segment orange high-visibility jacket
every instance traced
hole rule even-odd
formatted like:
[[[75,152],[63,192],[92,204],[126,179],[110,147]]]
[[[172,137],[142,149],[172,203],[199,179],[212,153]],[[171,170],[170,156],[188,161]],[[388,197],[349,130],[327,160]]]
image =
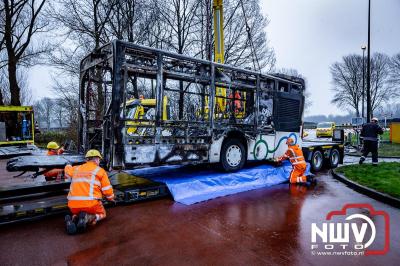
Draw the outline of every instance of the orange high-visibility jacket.
[[[282,157],[284,158],[288,158],[293,166],[302,164],[305,165],[306,165],[302,150],[296,143],[296,145],[288,146],[288,149]]]
[[[95,163],[89,161],[82,165],[77,166],[73,167],[71,165],[67,165],[64,170],[66,179],[70,177],[71,181],[70,190],[68,196],[68,206],[71,208],[78,208],[91,207],[97,204],[99,200],[103,199],[103,195],[109,200],[113,200],[114,196],[113,189],[111,185],[108,177],[106,171]]]
[[[55,155],[59,155],[63,154],[64,150],[63,148],[59,148],[61,149],[56,150],[58,151],[48,150],[47,154],[48,156]]]

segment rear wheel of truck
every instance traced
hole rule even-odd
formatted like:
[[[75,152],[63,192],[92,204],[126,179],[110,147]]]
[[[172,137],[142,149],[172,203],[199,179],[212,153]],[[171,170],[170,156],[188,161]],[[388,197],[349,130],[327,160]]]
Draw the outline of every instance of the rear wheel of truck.
[[[335,168],[338,166],[340,159],[340,155],[339,151],[335,148],[334,148],[330,150],[328,165],[330,169]]]
[[[311,162],[311,167],[312,171],[316,172],[320,171],[323,165],[324,158],[322,152],[318,150],[315,150],[312,155]]]
[[[223,168],[226,172],[231,172],[236,171],[240,169],[244,166],[246,159],[246,152],[245,148],[243,144],[240,140],[236,139],[229,139],[224,142],[221,151],[221,157],[220,161]]]

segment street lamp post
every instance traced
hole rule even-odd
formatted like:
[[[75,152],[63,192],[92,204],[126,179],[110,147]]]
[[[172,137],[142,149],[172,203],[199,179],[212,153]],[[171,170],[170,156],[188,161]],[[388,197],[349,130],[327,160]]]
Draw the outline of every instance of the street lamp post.
[[[370,84],[371,86],[370,77],[371,71],[370,60],[371,62],[370,55],[370,50],[371,46],[370,41],[370,22],[371,4],[371,0],[368,0],[368,40],[367,49],[368,47],[367,56],[367,123],[369,123],[371,118],[371,97]]]
[[[362,61],[362,117],[364,120],[365,116],[364,110],[365,102],[365,63],[364,65],[365,57],[364,55],[366,47],[364,44],[361,48],[363,52]]]

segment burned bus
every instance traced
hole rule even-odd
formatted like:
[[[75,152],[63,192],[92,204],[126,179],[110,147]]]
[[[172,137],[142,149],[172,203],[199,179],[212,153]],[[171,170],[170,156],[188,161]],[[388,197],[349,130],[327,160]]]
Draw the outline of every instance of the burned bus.
[[[304,101],[305,84],[301,78],[279,75],[269,75],[156,49],[117,40],[104,46],[90,54],[81,61],[80,76],[79,148],[83,151],[90,148],[101,149],[108,167],[114,169],[129,169],[138,167],[174,164],[220,163],[225,171],[234,171],[242,168],[247,161],[272,159],[283,154],[286,149],[285,140],[291,136],[297,143],[301,143],[301,130]]]

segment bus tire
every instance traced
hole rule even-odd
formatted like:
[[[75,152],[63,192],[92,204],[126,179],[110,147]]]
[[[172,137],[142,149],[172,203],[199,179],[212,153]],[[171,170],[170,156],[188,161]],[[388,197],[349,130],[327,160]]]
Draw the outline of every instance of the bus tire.
[[[311,169],[313,172],[317,172],[321,170],[323,166],[324,158],[323,154],[322,153],[320,150],[315,150],[312,155],[310,163],[311,165]]]
[[[340,161],[340,154],[337,148],[332,148],[330,152],[328,160],[329,160],[328,163],[329,168],[331,168],[332,169],[337,167]]]
[[[222,147],[221,150],[221,155],[220,162],[225,172],[231,172],[239,170],[243,167],[246,161],[246,150],[243,144],[239,139],[233,138],[234,139],[229,139],[224,142]]]

